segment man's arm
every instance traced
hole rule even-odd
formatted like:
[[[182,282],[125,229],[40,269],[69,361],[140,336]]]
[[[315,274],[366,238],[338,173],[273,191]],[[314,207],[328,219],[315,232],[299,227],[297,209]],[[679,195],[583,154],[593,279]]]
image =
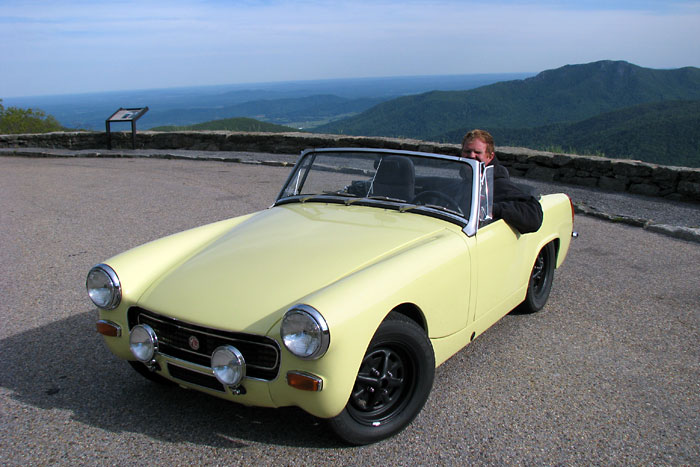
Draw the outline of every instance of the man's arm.
[[[529,195],[528,199],[524,199],[495,202],[493,209],[494,217],[502,219],[515,228],[523,234],[534,232],[540,228],[543,220],[543,214],[541,206],[538,200]]]
[[[503,220],[523,234],[537,231],[541,226],[543,219],[543,214],[541,206],[538,200],[533,196],[525,192],[510,181],[509,175],[507,169],[499,164],[494,164],[494,203],[493,210],[494,218]]]

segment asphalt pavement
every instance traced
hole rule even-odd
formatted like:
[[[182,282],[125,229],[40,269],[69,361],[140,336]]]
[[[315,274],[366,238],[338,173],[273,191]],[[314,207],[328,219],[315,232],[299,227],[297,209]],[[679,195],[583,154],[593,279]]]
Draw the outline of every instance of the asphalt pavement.
[[[256,161],[234,164],[180,160],[0,157],[0,440],[0,465],[15,465],[378,465],[700,465],[700,245],[626,224],[606,221],[592,216],[576,216],[580,237],[573,242],[565,264],[557,271],[550,301],[541,312],[531,315],[510,314],[438,368],[432,394],[420,415],[406,430],[391,439],[366,447],[346,447],[337,441],[322,422],[300,410],[245,407],[175,387],[164,388],[147,381],[108,351],[94,328],[96,313],[84,290],[85,275],[92,265],[136,245],[194,226],[268,207],[290,168]]]

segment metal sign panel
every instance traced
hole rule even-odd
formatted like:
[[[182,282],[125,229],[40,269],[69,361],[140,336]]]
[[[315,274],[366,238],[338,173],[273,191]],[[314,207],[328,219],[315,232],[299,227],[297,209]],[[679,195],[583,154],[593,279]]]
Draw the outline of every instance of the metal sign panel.
[[[109,117],[106,121],[106,131],[108,139],[108,148],[112,149],[111,138],[111,131],[110,124],[116,122],[127,122],[131,123],[132,133],[132,149],[135,149],[135,141],[136,131],[135,122],[149,110],[148,106],[141,108],[120,108]]]

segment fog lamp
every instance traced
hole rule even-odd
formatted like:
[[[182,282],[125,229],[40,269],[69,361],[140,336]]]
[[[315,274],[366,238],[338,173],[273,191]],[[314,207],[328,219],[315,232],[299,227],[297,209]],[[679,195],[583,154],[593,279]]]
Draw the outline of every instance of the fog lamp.
[[[131,331],[129,340],[131,353],[140,361],[146,363],[151,362],[158,348],[157,337],[155,332],[149,325],[141,324],[133,327]]]
[[[245,361],[241,352],[236,348],[230,345],[216,347],[211,357],[211,366],[218,381],[227,386],[237,387],[241,381],[245,377],[246,369]]]

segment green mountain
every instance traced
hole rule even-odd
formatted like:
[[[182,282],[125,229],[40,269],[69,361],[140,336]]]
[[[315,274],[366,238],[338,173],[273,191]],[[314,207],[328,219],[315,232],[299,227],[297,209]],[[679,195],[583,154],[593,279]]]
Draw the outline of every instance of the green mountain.
[[[251,118],[240,117],[211,121],[197,124],[181,126],[165,126],[155,127],[150,130],[155,131],[212,131],[231,131],[254,132],[268,132],[272,133],[297,132],[300,130],[293,128],[259,121]]]
[[[544,150],[551,150],[579,154],[595,154],[618,158],[631,158],[659,164],[692,167],[700,167],[700,101],[666,101],[635,106],[607,113],[572,124],[557,124],[525,129],[493,129],[493,136],[501,145],[525,147]],[[468,129],[461,129],[445,135],[446,139],[460,140]]]
[[[314,128],[315,132],[373,136],[409,137],[425,140],[459,142],[453,131],[479,127],[498,133],[498,129],[532,128],[561,123],[574,123],[608,112],[647,103],[671,100],[700,100],[700,69],[692,67],[670,70],[661,70],[644,68],[622,61],[600,61],[587,64],[566,66],[542,72],[531,78],[501,82],[466,91],[438,91],[403,97],[382,103],[356,116]]]

